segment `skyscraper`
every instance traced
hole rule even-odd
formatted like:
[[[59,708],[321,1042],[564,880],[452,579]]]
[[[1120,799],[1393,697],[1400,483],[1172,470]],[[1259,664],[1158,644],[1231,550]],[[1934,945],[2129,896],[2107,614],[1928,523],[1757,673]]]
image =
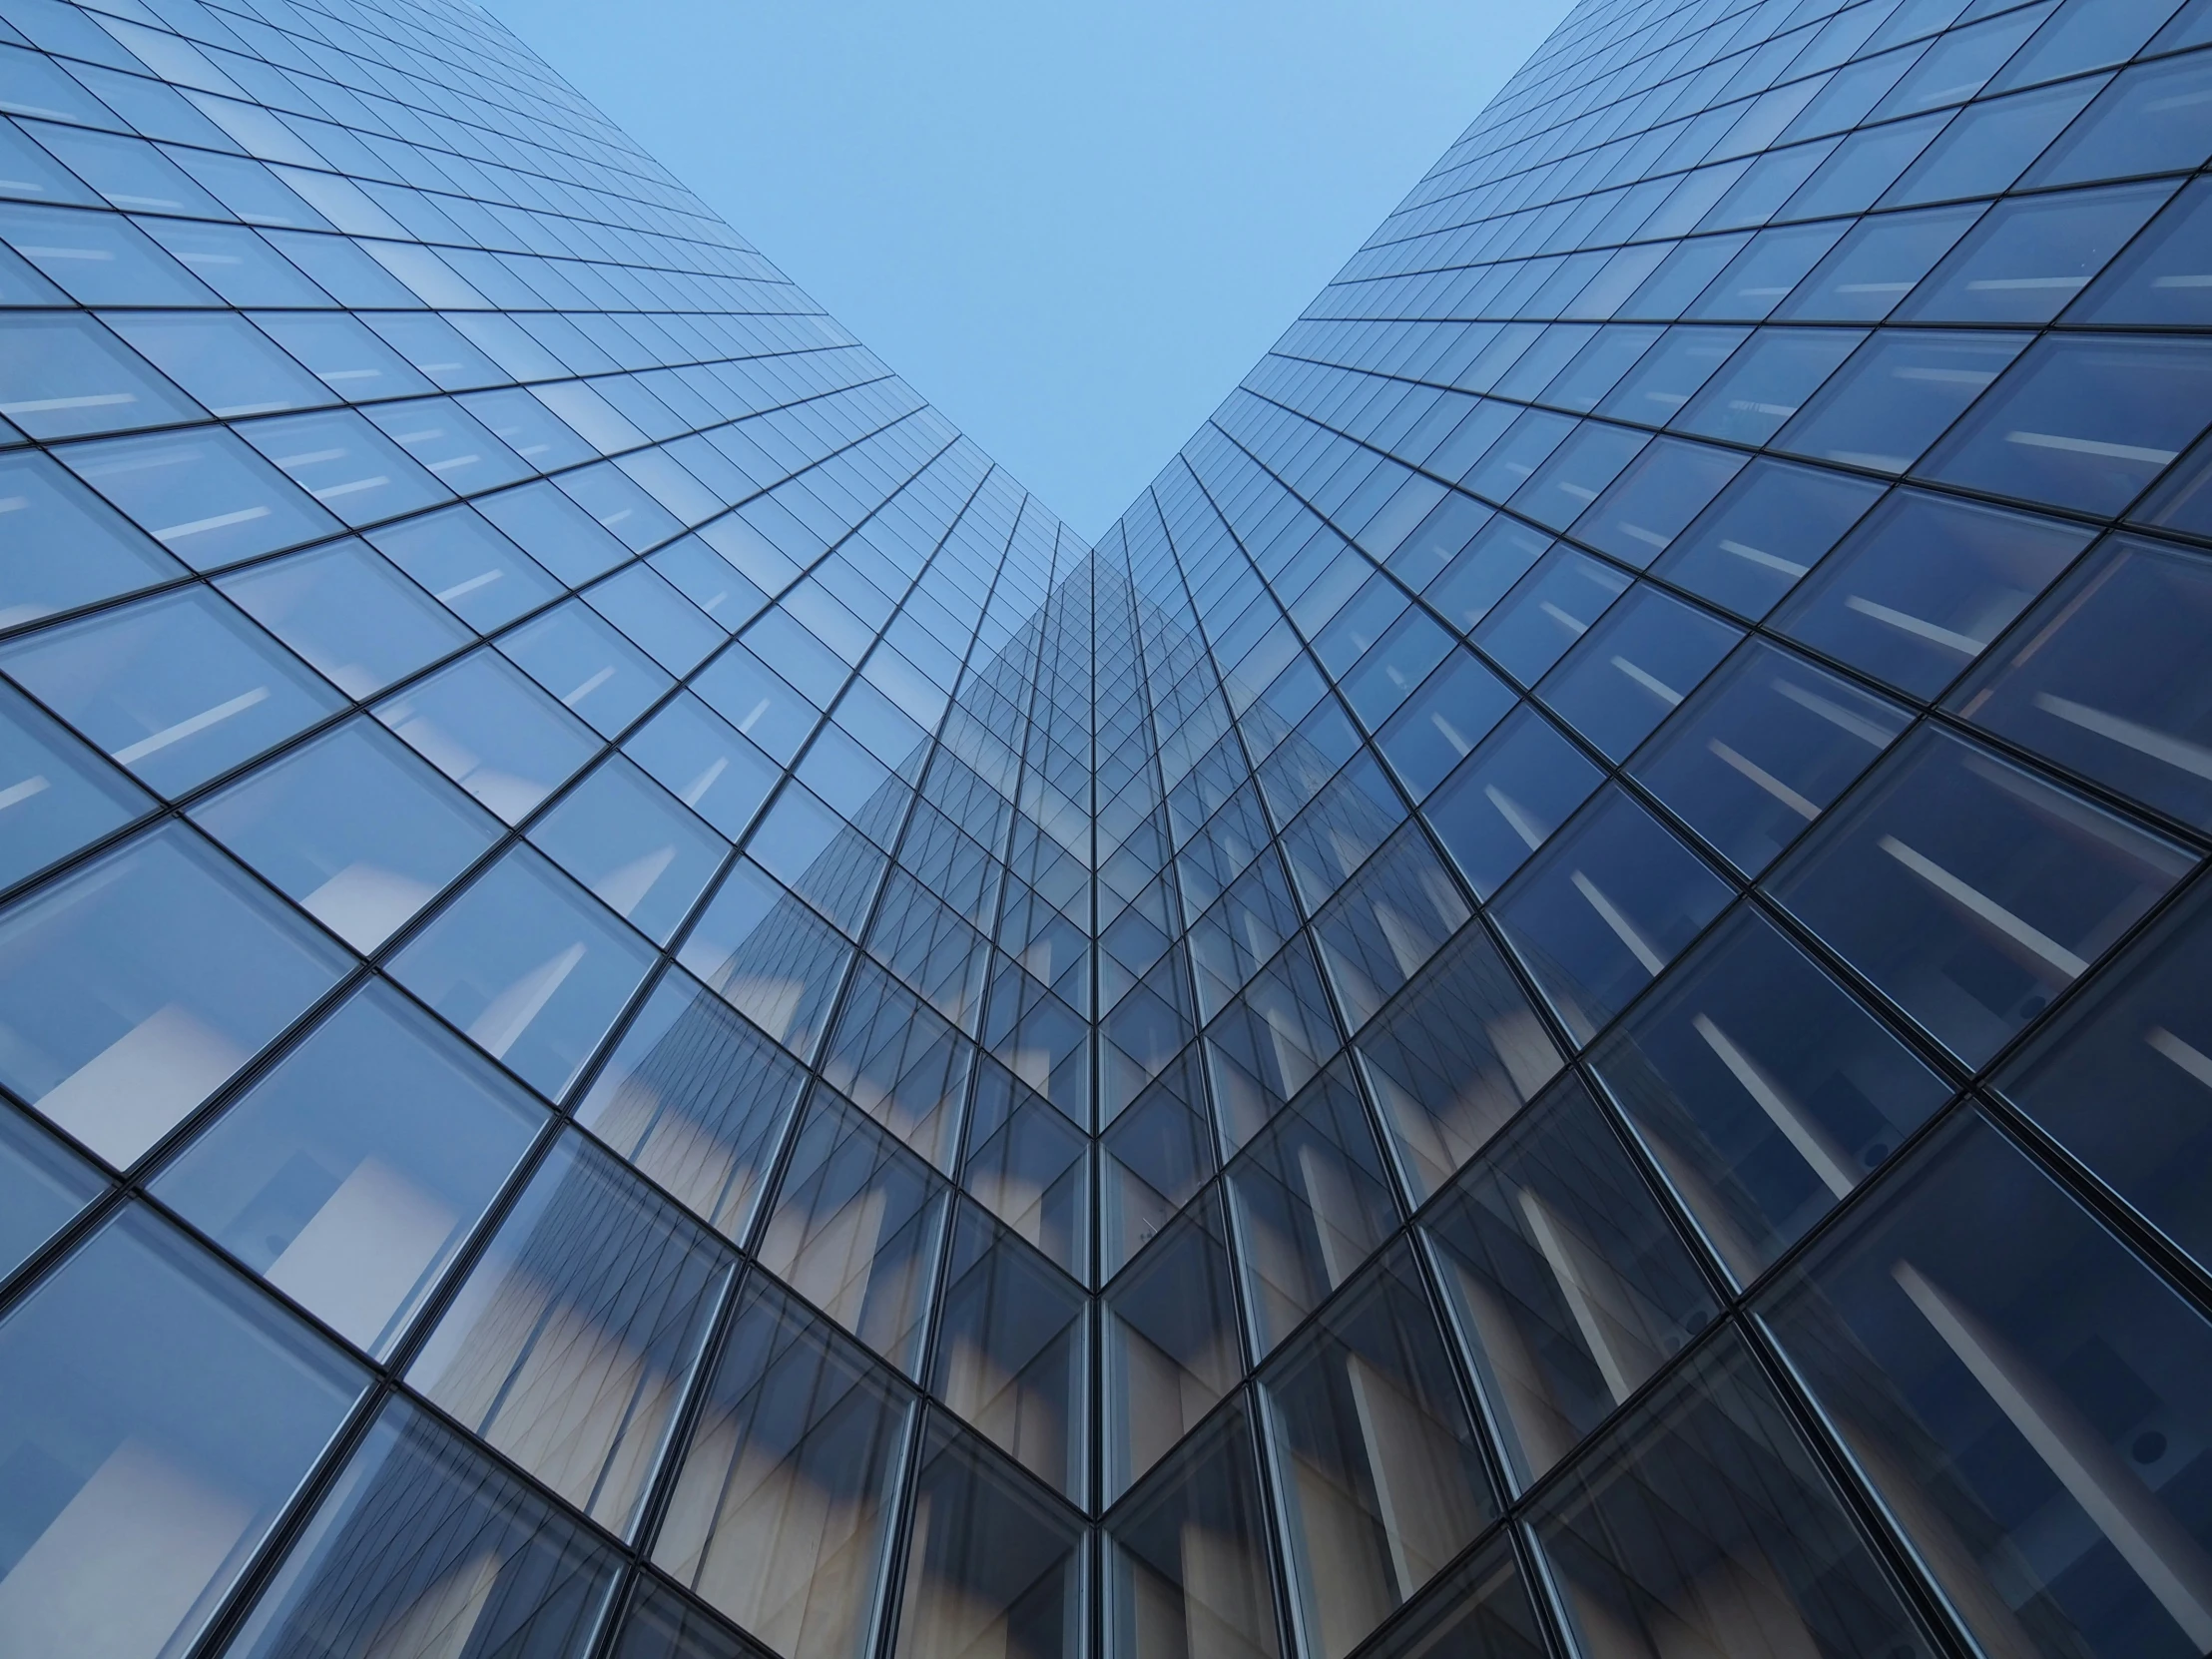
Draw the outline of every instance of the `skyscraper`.
[[[2212,50],[2205,0],[1584,0],[1095,548],[1087,547],[488,16],[456,0],[0,0],[0,1651],[13,1659],[2167,1659],[2212,1649]]]

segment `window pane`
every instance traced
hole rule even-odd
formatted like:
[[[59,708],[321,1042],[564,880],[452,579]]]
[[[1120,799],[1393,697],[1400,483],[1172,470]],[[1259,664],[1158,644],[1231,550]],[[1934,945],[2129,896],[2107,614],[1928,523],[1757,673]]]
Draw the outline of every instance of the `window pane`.
[[[734,1259],[685,1217],[581,1137],[569,1135],[545,1158],[408,1370],[408,1380],[453,1416],[612,1530],[629,1531],[701,1352]]]
[[[1284,1492],[1286,1568],[1297,1589],[1310,1638],[1320,1654],[1339,1659],[1457,1554],[1495,1510],[1475,1433],[1409,1247],[1400,1244],[1371,1270],[1264,1375],[1279,1481]]]
[[[105,1182],[95,1170],[13,1108],[0,1113],[0,1276],[11,1275],[58,1231],[105,1189]]]
[[[1216,1200],[1211,1194],[1165,1229],[1109,1287],[1104,1295],[1106,1407],[1107,1498],[1116,1497],[1153,1467],[1236,1384],[1244,1369],[1235,1308],[1235,1293]]]
[[[1199,1653],[1214,1659],[1274,1659],[1280,1653],[1264,1520],[1245,1412],[1237,1408],[1225,1413],[1128,1503],[1117,1509],[1107,1526],[1109,1573],[1107,1644],[1115,1659],[1172,1659]]]
[[[917,1373],[950,1194],[940,1177],[827,1089],[818,1086],[758,1244],[761,1262],[908,1376]]]
[[[513,847],[392,959],[393,975],[483,1048],[552,1099],[564,1094],[656,960],[650,946],[533,850]]]
[[[1528,967],[1575,1039],[1586,1043],[1722,909],[1731,895],[1727,885],[1616,784],[1602,793],[1500,897],[1493,911],[1501,931]]]
[[[934,1395],[1043,1481],[1078,1500],[1085,1486],[1089,1449],[1087,1399],[1087,1301],[1082,1291],[1006,1230],[992,1225],[973,1205],[963,1205],[955,1225],[931,1384]]]
[[[804,1077],[794,1063],[685,974],[670,970],[632,1023],[577,1108],[578,1120],[729,1238],[743,1241]]]
[[[1684,1646],[1716,1653],[1845,1653],[1916,1659],[1940,1651],[1920,1629],[1739,1338],[1730,1333],[1718,1340],[1582,1462],[1539,1508],[1534,1525],[1543,1550],[1562,1582],[1569,1624],[1589,1659],[1642,1659]]]
[[[143,527],[169,551],[199,570],[219,569],[249,557],[317,538],[336,530],[338,521],[225,427],[74,445],[56,452],[75,473]]]
[[[1520,582],[1473,636],[1474,644],[1521,684],[1532,684],[1589,630],[1629,585],[1629,579],[1613,567],[1564,547],[1555,548]]]
[[[2212,969],[2212,935],[2207,928],[2207,889],[2200,886],[1999,1075],[1998,1087],[2199,1264],[2212,1264],[2212,1205],[2205,1196],[2212,1179],[2212,1025],[2203,988]]]
[[[1398,1215],[1350,1064],[1335,1064],[1231,1163],[1226,1182],[1236,1224],[1256,1352],[1268,1353],[1348,1279],[1395,1228]]]
[[[206,1099],[339,978],[342,953],[294,919],[191,831],[172,822],[31,895],[0,917],[0,1081],[112,1164],[130,1164]]]
[[[1450,1297],[1517,1481],[1524,1485],[1543,1474],[1712,1319],[1715,1309],[1702,1278],[1584,1088],[1570,1081],[1469,1170],[1425,1223]]]
[[[350,540],[252,568],[218,582],[220,589],[351,698],[365,699],[430,662],[468,645],[473,637],[379,555],[359,541]]]
[[[142,1209],[110,1224],[0,1322],[0,1466],[11,1471],[0,1495],[9,1546],[0,1578],[0,1644],[27,1659],[154,1659],[184,1649],[198,1635],[344,1417],[367,1380],[304,1329]]]
[[[1794,638],[1919,697],[1936,698],[2055,578],[2090,539],[2076,526],[1915,492],[1895,492],[1775,618],[1776,626]]]
[[[203,588],[191,588],[20,639],[0,654],[0,668],[149,786],[168,794],[181,793],[254,756],[344,705],[337,694],[225,600]]]
[[[2212,568],[2195,555],[2136,538],[2116,538],[2085,563],[1954,698],[1953,707],[1965,718],[2105,785],[2202,828],[2212,824],[2212,726],[2208,726],[2197,651],[2212,604]]]
[[[1976,227],[1939,271],[1898,313],[1914,320],[2046,322],[2066,306],[2097,275],[2116,250],[2125,245],[2171,194],[2171,186],[2149,185],[2021,198],[2002,204]]]
[[[41,453],[29,452],[0,459],[0,520],[5,523],[7,552],[0,566],[0,627],[12,628],[42,617],[158,584],[184,574],[180,565]]]
[[[0,685],[0,885],[10,885],[145,812],[153,804],[150,798],[11,687]]]
[[[36,438],[53,439],[204,419],[200,408],[87,313],[16,312],[0,319],[0,412]]]
[[[1898,751],[1854,803],[1780,869],[1772,884],[1778,898],[1969,1066],[1978,1066],[2072,982],[2189,868],[2194,858],[2180,848],[1958,738],[1928,729]]]
[[[606,761],[533,828],[530,838],[613,909],[660,942],[669,940],[729,853],[729,844],[619,755]]]
[[[654,1562],[787,1659],[856,1659],[868,1641],[867,1619],[888,1540],[893,1465],[911,1407],[906,1393],[860,1354],[758,1277],[746,1289],[713,1373],[653,1552]]]
[[[560,587],[542,567],[466,506],[456,506],[368,532],[368,540],[456,616],[476,630],[488,631],[558,596]]]
[[[158,1196],[348,1339],[371,1353],[387,1353],[430,1294],[534,1137],[544,1115],[515,1090],[386,988],[372,986],[350,999],[216,1121],[154,1184]]]
[[[1976,1115],[1963,1115],[1862,1214],[1778,1286],[1762,1315],[1954,1609],[1986,1649],[2026,1654],[2183,1656],[2212,1642],[2204,1553],[2212,1527],[2187,1495],[2186,1475],[2212,1425],[2198,1379],[2212,1359],[2212,1334],[2201,1317]]]
[[[1743,908],[1727,922],[1592,1057],[1598,1073],[1717,1253],[1740,1281],[1749,1282],[1867,1176],[1948,1095],[1948,1086],[1755,908]]]
[[[1743,648],[1634,760],[1632,774],[1746,875],[1757,875],[1856,780],[1906,728],[1907,713],[1760,639]]]
[[[378,719],[425,759],[509,824],[521,821],[591,757],[597,745],[589,730],[531,685],[518,670],[490,651],[481,649],[390,698],[374,711]]]
[[[193,820],[359,951],[372,950],[455,878],[498,837],[496,822],[443,785],[371,723],[357,717],[192,808]]]
[[[2053,337],[2036,345],[1930,459],[1925,474],[1967,487],[2106,516],[2117,514],[2195,439],[2212,417],[2212,343],[2176,338],[2117,341]]]
[[[1768,459],[1755,460],[1717,504],[1679,538],[1656,569],[1658,574],[1746,618],[1761,619],[1827,554],[1884,492],[1878,484]]]
[[[227,1651],[239,1659],[272,1659],[307,1652],[333,1659],[497,1653],[504,1659],[584,1659],[615,1582],[617,1559],[581,1527],[416,1408],[394,1400],[352,1457]]]
[[[1622,761],[1636,745],[1675,710],[1741,637],[1733,628],[1640,583],[1586,635],[1537,688],[1541,699],[1611,760]]]
[[[1821,394],[1811,398],[1776,440],[1779,447],[1802,454],[1893,473],[1903,473],[2003,370],[2026,342],[2026,335],[1892,331],[1876,334]]]

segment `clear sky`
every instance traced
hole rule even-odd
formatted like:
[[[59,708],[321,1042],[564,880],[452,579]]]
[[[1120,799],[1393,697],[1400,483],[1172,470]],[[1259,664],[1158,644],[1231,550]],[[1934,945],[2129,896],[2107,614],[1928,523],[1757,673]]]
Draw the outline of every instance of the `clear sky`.
[[[1564,14],[1567,0],[487,0],[537,51],[1078,530],[1092,536],[1109,524]]]

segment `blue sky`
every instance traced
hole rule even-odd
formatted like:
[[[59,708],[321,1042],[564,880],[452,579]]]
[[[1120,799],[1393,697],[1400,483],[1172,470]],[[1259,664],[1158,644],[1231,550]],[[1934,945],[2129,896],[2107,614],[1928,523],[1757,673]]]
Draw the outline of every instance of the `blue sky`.
[[[1566,11],[1565,0],[1440,4],[1414,0],[1122,0],[1107,4],[998,0],[488,0],[522,37],[1084,535],[1098,534],[1179,446]]]

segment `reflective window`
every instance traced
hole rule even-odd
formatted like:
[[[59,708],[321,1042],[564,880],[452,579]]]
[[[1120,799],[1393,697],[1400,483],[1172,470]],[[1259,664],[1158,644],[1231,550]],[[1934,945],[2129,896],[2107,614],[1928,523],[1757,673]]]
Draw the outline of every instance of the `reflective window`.
[[[762,1279],[746,1287],[704,1396],[653,1550],[653,1562],[787,1659],[858,1659],[868,1640],[868,1621],[889,1540],[892,1472],[911,1406],[905,1393],[858,1351]]]
[[[613,756],[592,773],[531,830],[531,839],[613,909],[662,943],[676,931],[729,852],[729,844],[627,761]]]
[[[1671,547],[1655,573],[1746,618],[1761,619],[1820,561],[1883,494],[1881,485],[1768,459],[1753,461],[1728,492]]]
[[[1581,1650],[1595,1659],[1644,1659],[1688,1643],[1713,1651],[1830,1652],[1922,1659],[1941,1651],[1923,1633],[1741,1340],[1731,1333],[1718,1339],[1571,1472],[1538,1508],[1533,1525],[1544,1554],[1561,1581],[1568,1622]]]
[[[1263,1375],[1279,1482],[1284,1492],[1286,1567],[1317,1652],[1338,1659],[1457,1554],[1490,1515],[1493,1502],[1471,1422],[1409,1248],[1400,1244],[1371,1270]]]
[[[345,1337],[371,1353],[387,1353],[425,1302],[534,1137],[543,1116],[506,1083],[389,991],[373,986],[353,997],[218,1119],[154,1184],[158,1196]]]
[[[139,524],[169,551],[198,570],[218,569],[248,557],[318,538],[337,529],[337,520],[226,428],[203,427],[190,431],[73,445],[56,452],[75,473]]]
[[[1714,1302],[1687,1253],[1584,1089],[1571,1081],[1465,1173],[1424,1225],[1516,1482],[1523,1485],[1542,1475],[1713,1318]]]
[[[1512,709],[1513,696],[1506,684],[1465,651],[1454,651],[1414,691],[1380,733],[1380,747],[1395,773],[1417,799],[1425,796]]]
[[[408,1369],[408,1380],[448,1413],[612,1530],[631,1528],[704,1344],[734,1259],[679,1212],[587,1142],[571,1134],[544,1159]]]
[[[7,553],[0,570],[0,627],[15,627],[42,617],[152,586],[183,574],[181,566],[42,454],[29,452],[0,459],[0,524],[5,524]]]
[[[1240,1408],[1224,1412],[1107,1520],[1107,1644],[1116,1659],[1167,1659],[1200,1651],[1224,1659],[1275,1659],[1280,1651],[1267,1546],[1267,1530],[1246,1417]]]
[[[2173,338],[2124,341],[2054,338],[2037,344],[1929,460],[1926,475],[1972,488],[2108,516],[2118,513],[2212,422],[2212,343]]]
[[[1500,897],[1491,913],[1576,1040],[1587,1042],[1723,908],[1730,895],[1727,884],[1615,784],[1602,793]]]
[[[1776,626],[1793,638],[1923,699],[1937,696],[2087,544],[2088,534],[2074,526],[1913,491],[1893,494],[1775,617]]]
[[[2212,573],[2197,556],[2134,537],[2111,540],[2047,600],[2008,643],[1952,699],[1961,716],[2112,788],[2200,827],[2212,822],[2212,737],[2193,665],[2202,633],[2199,621],[2212,597]]]
[[[1698,696],[1672,717],[1632,764],[1632,775],[1746,875],[1756,875],[1849,788],[1906,728],[1906,712],[1763,640],[1754,640],[1742,648]]]
[[[129,1165],[193,1111],[338,979],[342,955],[192,833],[172,822],[22,899],[0,918],[0,1082],[112,1164]]]
[[[340,1659],[368,1659],[381,1654],[502,1653],[521,1659],[584,1659],[613,1588],[618,1562],[587,1530],[416,1408],[395,1399],[353,1454],[226,1652],[250,1659],[312,1651]]]
[[[1834,329],[1768,329],[1756,335],[1727,361],[1698,395],[1687,402],[1671,424],[1701,435],[1757,445],[1773,437],[1842,363],[1862,336],[1855,331]]]
[[[1473,635],[1477,647],[1522,684],[1533,683],[1582,637],[1629,585],[1628,578],[1611,567],[1573,550],[1558,546],[1540,561]]]
[[[1977,1067],[2071,983],[2192,865],[2190,853],[1958,738],[1929,729],[1901,748],[1864,792],[1778,871],[1771,884],[1779,899],[1966,1063]]]
[[[757,1247],[762,1263],[892,1364],[911,1375],[918,1369],[949,1198],[945,1184],[927,1166],[827,1090],[817,1087]]]
[[[220,589],[351,698],[366,698],[429,663],[466,645],[473,637],[379,555],[360,541],[349,540],[240,572],[219,582]]]
[[[1734,915],[1592,1056],[1596,1068],[1667,1180],[1731,1272],[1747,1283],[1867,1177],[1949,1093],[1945,1083],[1755,908]]]
[[[1086,1300],[1081,1290],[1004,1229],[993,1226],[975,1207],[963,1205],[954,1227],[930,1386],[934,1395],[1042,1480],[1071,1497],[1080,1497],[1086,1478]]]
[[[433,766],[509,824],[520,822],[590,758],[596,744],[586,728],[529,683],[517,669],[488,650],[479,650],[417,683],[377,707],[376,717]]]
[[[1395,1228],[1397,1213],[1349,1062],[1332,1066],[1230,1164],[1225,1186],[1233,1210],[1256,1352],[1269,1352],[1348,1279]]]
[[[736,863],[684,939],[678,959],[771,1036],[802,1057],[810,1055],[822,1034],[831,999],[840,983],[851,952],[835,932],[751,861]]]
[[[91,317],[79,312],[44,313],[14,312],[0,319],[0,411],[35,438],[54,439],[139,428],[202,419],[198,406]]]
[[[1536,562],[1552,542],[1541,531],[1500,516],[1473,537],[1427,582],[1422,594],[1451,624],[1463,630],[1474,628]]]
[[[0,668],[152,789],[182,794],[343,706],[334,692],[222,598],[195,587],[37,634],[0,651]]]
[[[0,1638],[16,1654],[155,1659],[186,1647],[202,1632],[367,1381],[304,1328],[141,1209],[108,1225],[0,1322],[0,1388],[10,1404],[0,1424],[0,1464],[13,1472],[0,1493],[9,1546],[0,1578]]]
[[[2184,1655],[2211,1639],[2199,1566],[2212,1529],[2185,1495],[2207,1405],[2193,1380],[2212,1357],[2212,1335],[2202,1318],[1981,1119],[1969,1113],[1774,1291],[1761,1313],[1956,1613],[1983,1644],[2036,1654]]]
[[[1979,203],[1868,218],[1855,223],[1822,264],[1780,305],[1777,315],[1791,320],[1878,321],[1888,316],[1975,223],[1983,211]]]
[[[193,808],[194,820],[350,944],[365,952],[379,944],[482,852],[496,836],[496,825],[439,785],[375,729],[356,720],[288,755]]]
[[[1237,1382],[1245,1369],[1237,1329],[1234,1285],[1216,1204],[1209,1198],[1162,1232],[1107,1289],[1104,1295],[1107,1496],[1118,1496],[1166,1455]]]
[[[1735,476],[1744,463],[1736,454],[1665,438],[1649,447],[1573,524],[1575,538],[1636,567],[1648,566]]]
[[[793,1062],[681,972],[670,971],[636,1016],[577,1108],[578,1120],[710,1224],[733,1239],[744,1239],[804,1077]]]
[[[9,885],[125,824],[152,806],[152,800],[14,689],[0,685],[0,884]]]
[[[2042,323],[2053,317],[2094,279],[2105,263],[2158,211],[2172,191],[2165,185],[2138,186],[2020,198],[2001,204],[1975,227],[1936,275],[1897,314],[1915,320]]]
[[[110,313],[106,319],[119,335],[217,416],[227,419],[316,406],[331,401],[322,384],[240,315],[228,312],[168,312],[134,311]]]
[[[551,1098],[563,1095],[655,961],[650,946],[543,858],[523,846],[510,849],[402,949],[391,964],[394,975],[482,1048]]]
[[[615,736],[644,712],[672,684],[667,675],[601,617],[580,602],[570,601],[516,628],[498,641],[498,647],[566,708],[585,719],[604,736]]]
[[[369,531],[368,540],[462,621],[483,632],[494,628],[558,596],[561,590],[543,568],[466,506],[456,506]]]
[[[243,424],[238,430],[272,463],[347,524],[362,525],[450,499],[451,492],[416,464],[402,449],[355,412],[333,411],[326,413],[278,417]]]
[[[1422,812],[1478,897],[1488,898],[1598,786],[1603,775],[1533,709],[1523,708],[1511,715],[1430,797]]]
[[[2090,990],[2000,1073],[1997,1085],[2087,1166],[2200,1264],[2212,1260],[2212,1211],[2203,1197],[2212,1166],[2208,1164],[2208,1096],[2212,1096],[2212,1021],[2207,1018],[2202,975],[2212,964],[2204,888],[2200,885],[2157,928],[2131,947],[2100,984]]]
[[[1796,453],[1894,474],[1905,471],[2001,372],[2026,342],[2024,335],[1893,330],[1876,334],[1775,439],[1779,447]]]
[[[2212,217],[2206,214],[2206,202],[2212,199],[2212,185],[2192,183],[2176,194],[2146,232],[2127,245],[2094,285],[2076,304],[2067,320],[2178,326],[2201,325],[2208,320],[2206,300],[2212,281],[2205,260],[2212,254]]]
[[[12,1108],[0,1115],[0,1278],[12,1274],[102,1191],[106,1184],[96,1171]]]
[[[939,1416],[931,1418],[915,1472],[903,1598],[891,1652],[900,1659],[962,1659],[973,1653],[980,1625],[991,1650],[1012,1659],[1054,1659],[1088,1650],[1082,1623],[1083,1529],[1072,1513],[1052,1505]]]
[[[1544,702],[1612,760],[1621,761],[1650,731],[1677,709],[1741,636],[1727,625],[1641,584],[1597,624],[1537,688]]]

